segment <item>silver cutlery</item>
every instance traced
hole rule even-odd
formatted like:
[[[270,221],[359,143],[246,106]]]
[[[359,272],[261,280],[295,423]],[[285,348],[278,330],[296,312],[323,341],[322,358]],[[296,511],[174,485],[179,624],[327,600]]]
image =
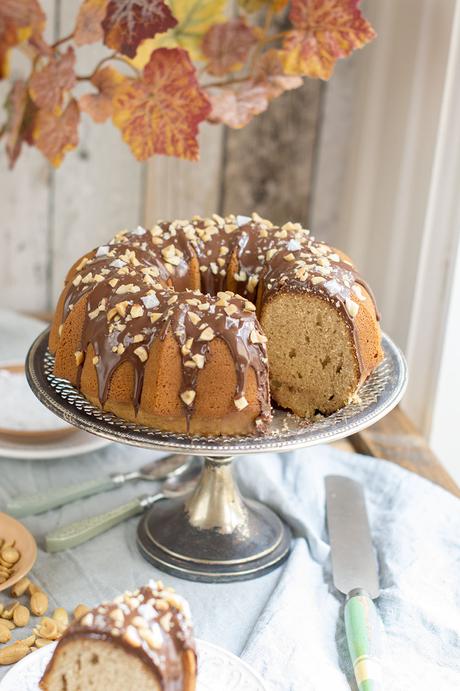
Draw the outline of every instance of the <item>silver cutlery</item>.
[[[168,498],[175,498],[183,496],[192,491],[196,485],[202,469],[202,460],[196,457],[184,467],[172,471],[162,486],[159,492],[150,495],[145,494],[111,510],[67,525],[50,532],[46,537],[46,551],[51,552],[58,552],[81,544],[129,518],[142,513],[156,502]]]
[[[82,498],[117,488],[130,481],[139,480],[157,481],[163,479],[175,471],[188,464],[194,456],[189,455],[173,454],[150,462],[136,470],[123,473],[116,473],[100,478],[57,488],[50,489],[30,495],[20,495],[9,501],[6,506],[6,512],[13,516],[20,517],[42,513]]]

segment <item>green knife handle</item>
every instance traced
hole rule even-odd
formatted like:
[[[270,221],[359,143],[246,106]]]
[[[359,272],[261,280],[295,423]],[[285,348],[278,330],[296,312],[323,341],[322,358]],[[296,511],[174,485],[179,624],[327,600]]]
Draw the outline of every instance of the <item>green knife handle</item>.
[[[58,507],[79,499],[112,489],[118,485],[111,477],[106,477],[95,480],[91,480],[86,482],[64,486],[29,495],[21,495],[11,500],[6,507],[7,512],[13,516],[18,517],[41,513]]]
[[[142,499],[137,498],[108,512],[78,521],[69,524],[49,533],[46,537],[46,550],[49,552],[58,552],[78,545],[104,532],[128,518],[140,513],[143,511],[144,505]]]
[[[382,682],[381,657],[382,639],[382,627],[374,603],[364,590],[350,592],[347,600],[344,613],[347,642],[359,691],[382,691],[383,687]]]

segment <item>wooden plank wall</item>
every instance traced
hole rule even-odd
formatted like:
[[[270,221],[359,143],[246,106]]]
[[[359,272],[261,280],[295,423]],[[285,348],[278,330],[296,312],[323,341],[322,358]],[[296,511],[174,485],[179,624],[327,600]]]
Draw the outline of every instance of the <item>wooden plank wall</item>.
[[[79,147],[68,155],[60,169],[55,172],[35,149],[26,150],[11,173],[7,168],[4,152],[0,149],[0,237],[2,250],[0,254],[0,305],[25,310],[51,310],[59,292],[65,272],[77,255],[105,240],[119,228],[151,223],[159,218],[185,218],[195,213],[248,213],[254,210],[278,222],[290,219],[310,224],[314,201],[317,208],[327,208],[330,217],[334,215],[334,201],[329,188],[339,174],[334,156],[341,147],[346,156],[347,122],[347,101],[350,81],[344,73],[345,98],[326,98],[333,85],[310,80],[300,89],[285,94],[246,128],[238,131],[207,125],[200,128],[201,158],[200,163],[191,163],[160,156],[143,165],[136,162],[113,125],[95,125],[83,114]],[[72,29],[80,0],[45,0],[51,37],[64,35]],[[78,72],[87,74],[95,65],[101,50],[98,46],[89,46],[79,50]],[[338,131],[333,142],[320,136],[322,122],[327,122],[327,132],[334,132],[334,121]],[[335,234],[330,222],[325,222],[326,238]],[[314,185],[318,169],[321,173],[321,189]],[[318,202],[322,189],[326,190],[328,201]],[[0,88],[0,99],[6,94],[4,83]],[[335,164],[330,167],[331,149]]]
[[[142,219],[144,203],[144,175],[145,167],[136,162],[112,125],[93,125],[88,116],[83,115],[78,148],[67,156],[60,169],[54,171],[37,151],[26,148],[13,171],[9,171],[2,145],[0,153],[0,306],[30,311],[50,309],[54,304],[67,269],[77,256],[91,247],[101,243],[123,226],[136,226]],[[72,29],[81,0],[44,0],[43,4],[48,17],[49,39],[69,33]],[[79,50],[78,72],[84,74],[92,70],[102,49],[96,46],[89,46]],[[1,84],[0,98],[2,103],[6,94],[6,84]],[[21,64],[13,66],[14,74],[21,75]]]
[[[317,146],[324,86],[319,81],[308,81],[299,89],[285,94],[273,103],[268,111],[256,118],[243,130],[232,130],[214,126],[203,126],[201,136],[201,160],[196,164],[159,157],[149,162],[146,186],[145,224],[149,224],[159,218],[186,217],[196,213],[204,215],[234,213],[248,214],[255,210],[263,216],[280,223],[290,219],[308,223],[310,214],[312,181],[317,159]]]

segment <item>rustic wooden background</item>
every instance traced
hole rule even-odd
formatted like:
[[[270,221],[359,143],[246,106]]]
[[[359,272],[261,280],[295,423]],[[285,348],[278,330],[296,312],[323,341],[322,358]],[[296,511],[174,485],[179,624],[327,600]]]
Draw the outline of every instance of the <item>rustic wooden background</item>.
[[[38,152],[26,147],[14,170],[8,170],[3,147],[0,153],[0,242],[0,306],[32,311],[52,308],[60,289],[65,272],[77,255],[104,241],[120,228],[152,223],[157,218],[186,217],[194,213],[232,212],[248,213],[254,210],[276,221],[297,220],[313,226],[316,234],[340,245],[340,228],[336,227],[334,209],[343,185],[343,162],[348,155],[347,136],[353,101],[353,64],[363,55],[359,53],[350,60],[339,65],[336,74],[328,84],[310,79],[301,89],[285,94],[244,130],[236,131],[208,125],[203,127],[200,135],[202,150],[200,163],[193,163],[159,157],[144,165],[135,161],[112,124],[94,125],[85,114],[82,119],[79,148],[67,156],[60,169],[54,171]],[[72,29],[80,0],[43,0],[49,20],[50,38],[67,34]],[[79,50],[79,71],[90,72],[102,50],[96,45]],[[21,63],[13,65],[13,74],[21,74]],[[6,84],[0,85],[0,100],[5,98]]]

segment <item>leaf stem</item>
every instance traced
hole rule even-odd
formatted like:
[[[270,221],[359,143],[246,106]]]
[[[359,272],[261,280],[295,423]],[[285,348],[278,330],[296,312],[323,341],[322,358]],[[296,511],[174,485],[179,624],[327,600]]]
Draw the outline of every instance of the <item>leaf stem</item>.
[[[73,39],[74,37],[74,32],[73,32],[66,36],[65,36],[58,40],[50,46],[53,50],[60,46],[61,45]]]
[[[139,70],[126,59],[121,55],[116,52],[103,58],[97,63],[91,74],[78,76],[77,79],[79,81],[90,81],[101,67],[104,63],[111,61],[118,61],[122,62],[130,67],[134,72],[137,78],[139,75]]]
[[[202,88],[206,89],[213,88],[218,88],[225,87],[232,84],[245,82],[249,80],[251,76],[244,76],[246,77],[233,78],[224,82],[218,82],[218,81],[207,84],[202,85]]]

